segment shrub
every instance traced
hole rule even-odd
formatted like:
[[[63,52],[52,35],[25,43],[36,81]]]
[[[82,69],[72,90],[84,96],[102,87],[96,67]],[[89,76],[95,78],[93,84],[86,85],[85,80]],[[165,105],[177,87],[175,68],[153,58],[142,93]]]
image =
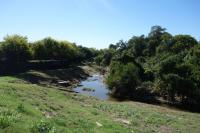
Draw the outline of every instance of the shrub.
[[[38,41],[33,44],[34,57],[35,59],[46,60],[56,59],[58,58],[59,50],[59,42],[49,37],[47,38],[46,38],[42,40]]]
[[[115,61],[111,63],[110,69],[111,67],[110,72],[107,78],[107,81],[106,81],[109,87],[113,94],[114,95],[120,97],[124,97],[133,95],[133,91],[134,92],[136,87],[140,84],[140,80],[141,80],[139,75],[140,71],[140,69],[134,64],[133,63],[123,64],[119,62],[115,62]]]
[[[44,38],[43,40],[38,41],[34,43],[33,42],[33,47],[34,59],[45,60],[71,60],[75,59],[78,55],[78,49],[76,45],[66,41],[60,41],[60,42],[53,39],[49,37],[48,38]]]
[[[183,51],[187,49],[189,49],[193,47],[199,43],[194,39],[194,38],[189,35],[176,35],[173,39],[173,43],[174,43],[171,49],[176,53]]]
[[[95,58],[94,60],[96,64],[100,66],[103,59],[103,55],[99,55],[96,57]]]
[[[12,62],[12,63],[15,62],[24,62],[30,59],[31,57],[31,52],[29,47],[27,38],[25,37],[24,37],[17,35],[13,35],[5,37],[3,42],[2,43],[1,48],[0,52],[1,50],[0,59],[1,61]]]
[[[17,35],[12,35],[4,38],[4,42],[3,40],[1,47],[0,45],[0,62],[1,64],[0,69],[0,73],[10,73],[18,71],[24,70],[25,65],[28,60],[31,59],[31,52],[29,47],[28,42],[26,37],[24,37]]]
[[[31,132],[34,133],[56,133],[56,128],[52,126],[53,125],[48,122],[43,120],[40,121],[35,123],[34,123],[32,127],[31,128]]]
[[[19,104],[17,107],[17,111],[21,113],[25,112],[25,108],[23,104]]]
[[[82,60],[92,60],[93,58],[93,57],[97,56],[97,50],[93,48],[89,48],[81,46],[78,46],[78,50],[79,54],[78,52],[78,58],[77,59],[81,61]]]
[[[5,109],[1,109],[0,112],[0,128],[5,128],[11,125],[17,121],[18,119],[19,121],[20,115],[16,112],[11,110]]]
[[[196,103],[195,97],[196,93],[194,92],[197,92],[195,83],[190,79],[188,78],[181,77],[180,75],[174,74],[166,74],[165,76],[164,74],[162,85],[162,91],[159,92],[163,92],[168,99],[168,100],[173,102],[175,101],[188,102],[192,103],[190,102]]]

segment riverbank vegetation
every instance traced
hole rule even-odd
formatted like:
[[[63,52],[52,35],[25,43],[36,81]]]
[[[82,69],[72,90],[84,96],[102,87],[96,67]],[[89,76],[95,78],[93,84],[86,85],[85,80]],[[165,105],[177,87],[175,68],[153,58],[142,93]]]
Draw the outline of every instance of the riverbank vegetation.
[[[107,78],[107,83],[113,95],[117,97],[132,99],[138,99],[143,100],[150,101],[156,97],[161,97],[173,104],[178,103],[178,104],[193,105],[196,107],[200,104],[200,67],[199,69],[200,61],[200,46],[197,40],[189,35],[176,35],[174,36],[166,31],[166,29],[159,26],[153,26],[150,32],[147,36],[143,35],[139,36],[134,36],[126,42],[122,40],[115,44],[111,44],[108,49],[101,50],[99,55],[95,58],[95,62],[99,65],[104,66],[109,66],[109,70]]]
[[[191,132],[198,133],[200,130],[199,126],[200,116],[198,113],[194,113],[171,109],[164,107],[136,102],[137,100],[152,103],[163,101],[173,104],[177,104],[184,105],[188,108],[198,108],[200,104],[200,46],[198,41],[189,35],[172,35],[163,28],[159,26],[152,26],[150,33],[146,36],[135,36],[126,42],[122,40],[115,44],[111,44],[108,49],[98,50],[81,46],[65,41],[59,41],[48,37],[35,42],[29,42],[27,38],[19,35],[6,36],[0,44],[0,128],[0,132],[18,133],[29,132],[35,133],[60,132],[66,132],[109,133],[118,132],[128,133],[159,132],[163,133],[170,132]],[[106,81],[112,96],[125,100],[135,100],[135,101],[121,101],[123,102],[103,101],[99,100],[93,97],[84,96],[73,91],[72,87],[97,70],[106,73]],[[92,88],[84,88],[85,91],[93,91]],[[98,66],[93,65],[94,60]]]
[[[68,65],[75,63],[79,63],[83,61],[90,60],[96,55],[98,51],[92,48],[88,48],[81,46],[76,45],[75,43],[71,43],[67,41],[58,41],[49,37],[43,39],[35,42],[28,42],[28,38],[18,35],[9,35],[4,38],[3,42],[0,43],[0,74],[5,74],[19,72],[23,72],[28,69],[49,69],[62,68]]]
[[[194,113],[186,112],[148,104],[136,102],[121,102],[103,101],[96,99],[93,97],[85,96],[75,93],[60,90],[60,86],[56,86],[52,84],[44,84],[54,79],[63,80],[63,75],[69,75],[69,71],[75,68],[68,68],[67,70],[63,69],[43,71],[35,71],[27,72],[10,76],[0,76],[0,132],[19,133],[66,133],[120,133],[130,133],[134,132],[138,133],[151,132],[171,133],[176,132],[186,133],[190,132],[194,133],[198,133],[200,129],[200,114]],[[28,77],[40,77],[40,83],[33,82]],[[85,70],[80,67],[85,74],[88,70]],[[72,78],[76,78],[75,74]]]

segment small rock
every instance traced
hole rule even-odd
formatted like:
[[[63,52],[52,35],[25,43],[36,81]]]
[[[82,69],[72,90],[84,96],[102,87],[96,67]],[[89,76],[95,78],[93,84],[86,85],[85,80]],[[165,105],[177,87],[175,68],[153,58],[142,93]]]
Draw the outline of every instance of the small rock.
[[[101,123],[97,122],[96,123],[98,127],[102,127],[103,125]]]
[[[64,86],[69,86],[70,85],[70,81],[65,81],[62,80],[58,81],[58,84]]]
[[[92,88],[88,88],[86,87],[81,90],[89,92],[94,92],[96,90]]]
[[[129,125],[130,123],[130,121],[123,119],[116,119],[116,121],[118,121],[124,124]]]
[[[130,121],[126,120],[121,120],[123,123],[129,125],[130,123]]]

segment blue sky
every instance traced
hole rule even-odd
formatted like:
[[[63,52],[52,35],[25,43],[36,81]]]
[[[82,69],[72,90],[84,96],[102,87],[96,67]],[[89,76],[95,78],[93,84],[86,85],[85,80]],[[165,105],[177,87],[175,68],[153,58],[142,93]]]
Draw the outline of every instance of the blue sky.
[[[127,40],[134,35],[139,35],[143,34],[147,35],[150,30],[150,26],[157,25],[167,28],[167,31],[173,34],[189,34],[193,36],[198,40],[200,40],[200,0],[0,0],[0,41],[8,34],[19,34],[25,36],[27,36],[30,41],[34,41],[49,36],[59,40],[67,40],[84,46],[100,48],[106,48],[111,43],[115,43],[121,39]]]

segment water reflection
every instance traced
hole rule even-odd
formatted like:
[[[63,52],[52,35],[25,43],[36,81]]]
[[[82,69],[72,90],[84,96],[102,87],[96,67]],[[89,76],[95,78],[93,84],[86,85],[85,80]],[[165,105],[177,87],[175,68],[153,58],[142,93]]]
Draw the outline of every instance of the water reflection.
[[[98,73],[96,74],[95,74],[85,80],[80,83],[78,87],[74,88],[75,91],[85,95],[88,95],[93,96],[99,99],[103,100],[107,100],[109,99],[109,95],[108,94],[109,90],[108,90],[106,85],[103,81],[103,75],[102,75]]]

